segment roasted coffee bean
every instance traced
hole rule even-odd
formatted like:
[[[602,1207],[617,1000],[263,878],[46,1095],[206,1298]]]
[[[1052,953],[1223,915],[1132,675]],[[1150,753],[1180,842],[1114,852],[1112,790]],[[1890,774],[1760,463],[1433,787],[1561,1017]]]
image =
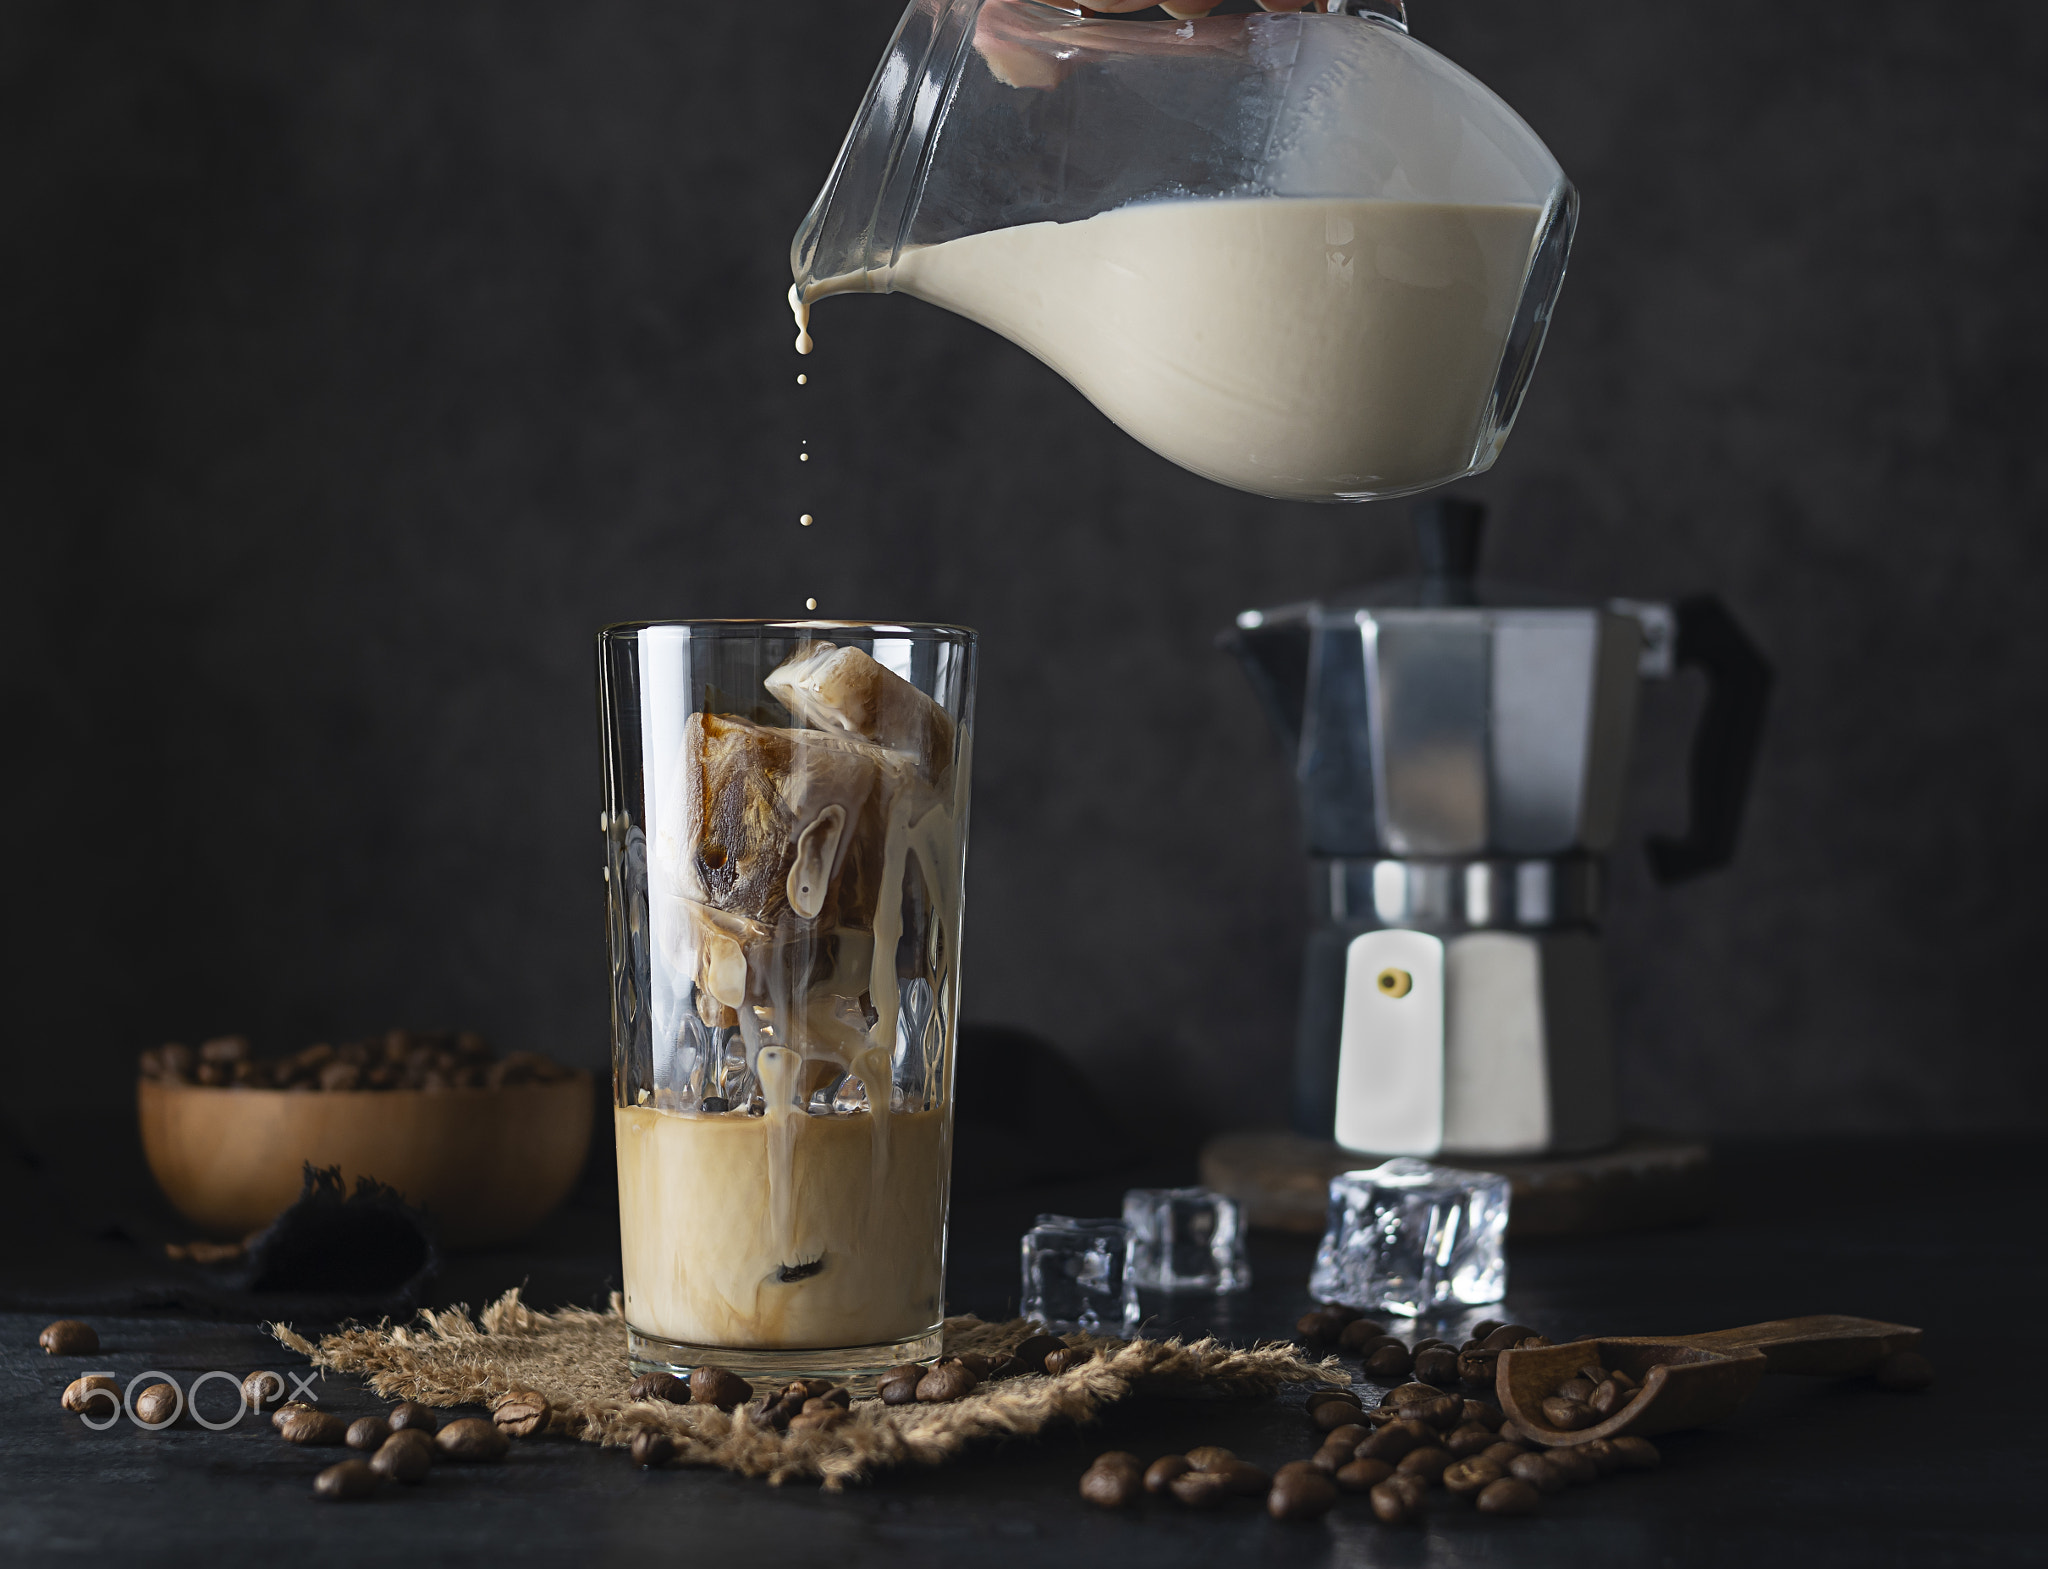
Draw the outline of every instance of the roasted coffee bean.
[[[386,1416],[394,1432],[417,1429],[432,1436],[439,1428],[439,1415],[433,1408],[418,1402],[408,1401],[396,1404]]]
[[[1358,1458],[1370,1458],[1396,1462],[1419,1446],[1414,1432],[1406,1422],[1400,1422],[1379,1429],[1360,1444],[1356,1452]]]
[[[1112,1452],[1099,1457],[1081,1478],[1080,1493],[1085,1500],[1105,1508],[1123,1507],[1137,1500],[1143,1484],[1143,1474],[1137,1457],[1127,1452]]]
[[[1569,1483],[1585,1485],[1597,1480],[1600,1473],[1594,1461],[1577,1446],[1559,1446],[1548,1451],[1546,1458],[1552,1466],[1561,1472]]]
[[[1414,1360],[1415,1375],[1418,1379],[1440,1386],[1449,1386],[1459,1382],[1459,1355],[1454,1348],[1439,1345],[1416,1351]]]
[[[87,1323],[77,1320],[59,1320],[48,1325],[40,1332],[38,1344],[46,1354],[67,1356],[97,1353],[100,1347],[99,1339],[95,1330]]]
[[[1469,1392],[1495,1388],[1497,1369],[1497,1353],[1467,1350],[1460,1353],[1457,1366],[1460,1385]]]
[[[1582,1376],[1564,1380],[1554,1391],[1555,1396],[1581,1402],[1588,1401],[1598,1385]]]
[[[509,1449],[509,1439],[490,1422],[475,1418],[463,1418],[450,1423],[440,1429],[435,1438],[440,1457],[457,1462],[487,1462],[501,1460]]]
[[[281,1405],[272,1413],[271,1420],[273,1429],[281,1433],[287,1424],[304,1413],[317,1411],[317,1407],[303,1400],[293,1400]]]
[[[1879,1388],[1897,1392],[1912,1392],[1930,1387],[1934,1379],[1934,1370],[1929,1360],[1918,1352],[1902,1351],[1885,1356],[1873,1369],[1871,1376]]]
[[[1305,1464],[1325,1475],[1334,1475],[1336,1471],[1353,1460],[1356,1446],[1335,1445],[1326,1443],[1305,1462],[1289,1462]]]
[[[1349,1354],[1357,1355],[1371,1347],[1390,1339],[1383,1325],[1375,1321],[1360,1319],[1345,1325],[1336,1337],[1339,1349]]]
[[[1597,1420],[1604,1420],[1618,1410],[1624,1402],[1622,1390],[1612,1379],[1603,1381],[1593,1389],[1586,1401],[1588,1407],[1594,1414]]]
[[[1636,1469],[1650,1469],[1659,1466],[1661,1457],[1657,1448],[1646,1439],[1630,1435],[1609,1439],[1621,1468]]]
[[[1617,1468],[1621,1462],[1610,1440],[1596,1439],[1576,1447],[1578,1452],[1586,1456],[1600,1473],[1604,1474]]]
[[[1503,1327],[1500,1321],[1486,1319],[1479,1322],[1471,1327],[1470,1334],[1473,1340],[1483,1342],[1485,1338],[1495,1331]]]
[[[1221,1477],[1226,1491],[1231,1496],[1253,1497],[1265,1495],[1272,1484],[1272,1476],[1265,1469],[1245,1461],[1233,1459],[1220,1465],[1204,1468],[1204,1473]]]
[[[358,1418],[348,1424],[344,1437],[347,1447],[360,1451],[374,1453],[392,1436],[388,1421],[381,1416],[371,1415]]]
[[[1504,1468],[1516,1457],[1532,1452],[1527,1446],[1518,1443],[1497,1439],[1488,1448],[1480,1452],[1480,1457],[1494,1460]]]
[[[1481,1454],[1495,1443],[1494,1434],[1478,1424],[1467,1423],[1452,1430],[1444,1440],[1444,1447],[1460,1459]]]
[[[1220,1474],[1191,1470],[1175,1477],[1168,1483],[1168,1490],[1178,1502],[1193,1508],[1210,1508],[1221,1504],[1228,1495],[1227,1483]]]
[[[1321,1471],[1310,1461],[1297,1460],[1284,1463],[1275,1469],[1272,1475],[1276,1484],[1284,1477],[1308,1470],[1319,1476],[1327,1477],[1328,1473]]]
[[[1504,1477],[1489,1484],[1479,1492],[1475,1504],[1480,1511],[1493,1515],[1526,1515],[1536,1512],[1540,1501],[1538,1489],[1520,1478]]]
[[[1468,1398],[1463,1402],[1461,1425],[1472,1424],[1478,1425],[1492,1432],[1497,1432],[1505,1418],[1501,1408],[1492,1403]]]
[[[1440,1446],[1429,1446],[1413,1450],[1396,1465],[1397,1473],[1418,1476],[1427,1481],[1435,1481],[1457,1459],[1450,1451]]]
[[[1047,1333],[1029,1337],[1012,1350],[1012,1354],[1016,1359],[1022,1371],[1028,1373],[1040,1373],[1044,1371],[1044,1360],[1049,1354],[1066,1349],[1064,1341]]]
[[[88,1416],[96,1421],[112,1416],[120,1409],[121,1397],[119,1386],[112,1377],[101,1374],[74,1379],[66,1388],[61,1399],[62,1408],[66,1411]]]
[[[1498,1434],[1501,1439],[1516,1442],[1532,1449],[1544,1447],[1536,1437],[1511,1420],[1504,1420]]]
[[[1155,1494],[1166,1493],[1175,1478],[1194,1470],[1184,1455],[1168,1455],[1155,1460],[1144,1472],[1143,1485],[1147,1491]]]
[[[1357,1425],[1362,1412],[1357,1403],[1338,1400],[1328,1400],[1310,1410],[1311,1423],[1320,1431],[1329,1432],[1348,1425]]]
[[[1311,1413],[1325,1403],[1336,1402],[1348,1404],[1355,1409],[1362,1405],[1361,1397],[1355,1392],[1348,1389],[1326,1389],[1313,1391],[1304,1402],[1304,1408]]]
[[[531,1389],[515,1388],[506,1394],[493,1409],[492,1419],[496,1427],[508,1437],[524,1438],[544,1429],[549,1421],[549,1404],[545,1396]]]
[[[1567,1484],[1564,1474],[1553,1465],[1546,1454],[1528,1453],[1511,1460],[1507,1468],[1509,1475],[1527,1483],[1541,1492],[1552,1493],[1559,1491]]]
[[[675,1441],[667,1434],[654,1428],[643,1428],[636,1432],[630,1444],[630,1456],[635,1465],[648,1469],[655,1469],[667,1466],[675,1457]]]
[[[693,1369],[690,1378],[690,1403],[715,1406],[719,1410],[729,1412],[751,1399],[753,1392],[752,1385],[727,1369],[711,1365],[704,1365]]]
[[[1457,1496],[1472,1496],[1506,1474],[1505,1468],[1497,1462],[1480,1456],[1472,1456],[1446,1468],[1440,1479],[1446,1490]]]
[[[1590,1407],[1580,1400],[1557,1396],[1544,1399],[1540,1407],[1545,1421],[1551,1428],[1561,1431],[1573,1431],[1592,1425],[1597,1419]]]
[[[834,1399],[829,1396],[812,1397],[805,1401],[798,1414],[807,1415],[816,1415],[832,1412],[846,1414],[850,1408],[850,1402]]]
[[[287,1441],[301,1446],[318,1447],[341,1445],[345,1442],[348,1422],[338,1415],[310,1408],[295,1411],[286,1406],[289,1417],[278,1425],[278,1432]]]
[[[1422,1513],[1426,1490],[1420,1479],[1396,1475],[1381,1482],[1370,1490],[1369,1498],[1374,1515],[1382,1524],[1396,1525],[1416,1521]]]
[[[1463,1423],[1464,1401],[1456,1397],[1445,1396],[1433,1400],[1412,1402],[1404,1407],[1406,1417],[1441,1431],[1447,1431]]]
[[[986,1379],[990,1360],[981,1354],[973,1352],[962,1352],[957,1355],[956,1359],[969,1369],[975,1376],[978,1382]]]
[[[1555,1343],[1547,1337],[1540,1335],[1530,1335],[1517,1343],[1517,1349],[1528,1349],[1551,1346]]]
[[[885,1370],[878,1385],[878,1395],[886,1406],[897,1406],[916,1402],[918,1385],[926,1371],[922,1366],[914,1364]]]
[[[1419,1382],[1410,1382],[1396,1386],[1387,1393],[1382,1403],[1402,1408],[1423,1401],[1432,1401],[1442,1397],[1442,1391],[1428,1384]]]
[[[1333,1508],[1338,1499],[1338,1490],[1330,1481],[1310,1470],[1288,1470],[1275,1477],[1267,1494],[1267,1512],[1272,1519],[1283,1522],[1303,1522],[1319,1519]]]
[[[776,1393],[775,1398],[792,1403],[799,1409],[809,1399],[831,1395],[837,1387],[830,1380],[819,1378],[791,1380]],[[891,1369],[886,1371],[884,1377],[899,1370]],[[916,1369],[921,1375],[922,1369]]]
[[[1535,1335],[1536,1331],[1527,1326],[1514,1324],[1505,1324],[1497,1327],[1482,1340],[1481,1349],[1493,1351],[1515,1347],[1524,1339]]]
[[[764,1431],[786,1431],[793,1417],[801,1408],[793,1409],[788,1402],[778,1397],[761,1397],[746,1408],[748,1419],[753,1426]]]
[[[1413,1368],[1412,1357],[1405,1347],[1398,1344],[1382,1344],[1367,1357],[1364,1364],[1364,1370],[1367,1376],[1378,1383],[1406,1377]]]
[[[1374,1458],[1357,1458],[1333,1472],[1333,1480],[1345,1492],[1366,1493],[1395,1473],[1393,1465],[1384,1459]]]
[[[244,1408],[257,1413],[273,1408],[283,1400],[286,1382],[281,1374],[270,1370],[258,1370],[247,1375],[241,1382],[241,1397]]]
[[[1044,1372],[1049,1375],[1062,1374],[1091,1360],[1094,1354],[1093,1348],[1084,1345],[1065,1348],[1047,1355],[1044,1360]]]
[[[1005,1353],[990,1359],[984,1381],[989,1383],[1015,1377],[1027,1370],[1014,1355]]]
[[[626,1398],[630,1400],[657,1400],[680,1404],[690,1402],[690,1384],[688,1379],[669,1372],[648,1372],[637,1377],[626,1387]]]
[[[1341,1328],[1358,1321],[1363,1317],[1361,1310],[1342,1303],[1333,1302],[1321,1304],[1321,1311],[1333,1318]]]
[[[1617,1385],[1626,1393],[1634,1393],[1639,1389],[1639,1385],[1626,1373],[1617,1369],[1609,1371],[1608,1378]]]
[[[369,1465],[378,1476],[386,1480],[414,1484],[422,1480],[431,1467],[435,1448],[433,1439],[422,1430],[410,1429],[391,1434],[370,1458]]]
[[[1336,1339],[1344,1327],[1341,1323],[1320,1309],[1313,1309],[1298,1318],[1295,1326],[1297,1338],[1309,1344],[1325,1344]]]
[[[1323,1439],[1324,1447],[1353,1449],[1371,1435],[1373,1429],[1357,1423],[1349,1423],[1330,1430]]]
[[[1363,1413],[1365,1422],[1376,1429],[1402,1420],[1402,1408],[1387,1403]]]
[[[971,1371],[955,1359],[941,1358],[921,1379],[916,1388],[916,1399],[921,1403],[944,1403],[959,1399],[971,1392],[976,1386],[976,1381]]]
[[[369,1463],[361,1460],[347,1460],[328,1467],[315,1477],[314,1492],[318,1498],[342,1501],[358,1500],[371,1496],[378,1488],[380,1479]]]
[[[1199,1471],[1213,1471],[1237,1459],[1233,1451],[1219,1446],[1198,1446],[1187,1451],[1185,1456],[1192,1468]]]

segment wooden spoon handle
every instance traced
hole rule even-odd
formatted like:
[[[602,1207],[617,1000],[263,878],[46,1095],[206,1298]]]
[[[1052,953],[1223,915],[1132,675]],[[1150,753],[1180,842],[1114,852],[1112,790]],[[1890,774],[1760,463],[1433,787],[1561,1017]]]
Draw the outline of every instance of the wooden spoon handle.
[[[1917,1348],[1922,1332],[1917,1328],[1839,1315],[1817,1315],[1769,1322],[1686,1337],[1687,1343],[1719,1352],[1759,1351],[1766,1357],[1768,1373],[1819,1376],[1841,1376],[1867,1372],[1887,1354]]]

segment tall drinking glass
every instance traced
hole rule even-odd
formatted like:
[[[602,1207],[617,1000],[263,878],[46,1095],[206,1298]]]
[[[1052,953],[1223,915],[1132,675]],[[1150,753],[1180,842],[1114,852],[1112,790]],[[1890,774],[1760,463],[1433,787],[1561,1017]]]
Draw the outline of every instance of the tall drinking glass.
[[[633,1367],[642,1372],[718,1364],[750,1377],[865,1379],[886,1366],[939,1354],[976,643],[968,629],[931,625],[720,621],[625,624],[600,634],[615,1101],[625,1305]]]

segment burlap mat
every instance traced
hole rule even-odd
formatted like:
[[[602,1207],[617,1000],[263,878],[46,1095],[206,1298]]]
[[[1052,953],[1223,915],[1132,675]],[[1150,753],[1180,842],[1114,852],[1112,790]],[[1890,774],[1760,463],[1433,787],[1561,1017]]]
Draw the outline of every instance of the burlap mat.
[[[543,1313],[523,1304],[516,1289],[489,1305],[474,1322],[466,1309],[423,1310],[410,1326],[347,1327],[314,1343],[280,1323],[269,1326],[280,1342],[330,1372],[363,1375],[378,1394],[440,1406],[471,1404],[494,1406],[516,1387],[538,1391],[550,1402],[547,1430],[607,1445],[624,1445],[646,1427],[668,1432],[683,1464],[716,1466],[776,1483],[815,1476],[831,1491],[892,1465],[941,1465],[977,1441],[1032,1435],[1057,1422],[1084,1424],[1133,1394],[1267,1398],[1285,1384],[1349,1381],[1337,1361],[1305,1362],[1291,1344],[1268,1344],[1241,1351],[1209,1337],[1195,1342],[1065,1337],[1097,1348],[1091,1360],[1060,1375],[1029,1375],[989,1383],[950,1404],[889,1407],[874,1399],[856,1400],[847,1419],[827,1431],[791,1435],[756,1427],[740,1412],[627,1399],[626,1329],[616,1293],[606,1313],[577,1309]],[[1039,1329],[1023,1319],[997,1324],[962,1316],[945,1321],[946,1352],[1000,1353]]]

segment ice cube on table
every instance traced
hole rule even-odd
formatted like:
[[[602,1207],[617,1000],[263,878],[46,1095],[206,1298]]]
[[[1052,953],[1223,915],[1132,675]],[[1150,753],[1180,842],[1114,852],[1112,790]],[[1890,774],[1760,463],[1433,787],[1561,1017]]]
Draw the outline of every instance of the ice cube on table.
[[[1123,1219],[1132,1237],[1131,1272],[1138,1288],[1171,1291],[1221,1293],[1245,1289],[1251,1281],[1240,1208],[1234,1200],[1202,1187],[1128,1190],[1123,1201]]]
[[[1129,1268],[1130,1232],[1121,1221],[1042,1214],[1022,1238],[1022,1316],[1043,1322],[1048,1328],[1125,1335],[1138,1321],[1138,1300]]]
[[[1328,1221],[1309,1283],[1313,1296],[1356,1308],[1415,1315],[1450,1306],[1482,1305],[1499,1301],[1505,1295],[1506,1269],[1503,1246],[1509,1214],[1508,1179],[1489,1173],[1450,1169],[1417,1159],[1399,1158],[1372,1169],[1343,1173],[1330,1180]]]

